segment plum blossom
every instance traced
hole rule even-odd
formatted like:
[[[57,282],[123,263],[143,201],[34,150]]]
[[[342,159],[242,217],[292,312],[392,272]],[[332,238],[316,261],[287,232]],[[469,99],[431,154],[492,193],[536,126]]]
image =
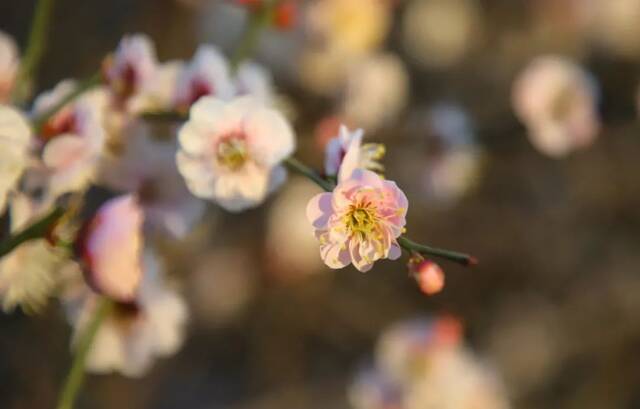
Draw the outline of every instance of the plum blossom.
[[[307,218],[312,223],[316,236],[320,243],[320,254],[326,265],[334,269],[342,268],[351,263],[360,271],[364,272],[369,270],[378,259],[388,258],[394,260],[400,257],[401,250],[396,240],[402,233],[404,229],[408,204],[407,198],[394,182],[385,180],[373,172],[356,168],[350,178],[340,181],[332,193],[320,193],[312,198],[307,206]]]
[[[383,156],[385,152],[384,144],[362,144],[362,139],[365,132],[361,129],[357,129],[352,132],[344,125],[340,125],[339,134],[330,140],[327,144],[325,150],[325,174],[332,176],[337,176],[339,182],[350,177],[354,170],[358,168],[371,170],[380,173],[384,170],[383,166],[378,162]]]
[[[0,297],[4,311],[9,312],[20,306],[24,311],[29,313],[38,312],[45,304],[57,285],[56,273],[63,263],[64,259],[63,254],[57,251],[44,239],[37,239],[23,243],[0,260]],[[38,204],[23,194],[18,194],[11,200],[11,231],[15,232],[20,230],[30,223],[35,217],[42,213],[44,207]]]
[[[461,324],[454,318],[444,316],[433,319],[419,319],[402,322],[394,325],[383,333],[377,344],[375,360],[373,367],[359,374],[350,390],[350,399],[355,409],[418,409],[431,408],[454,409],[506,409],[510,407],[503,384],[490,367],[463,344]]]
[[[514,82],[512,98],[515,112],[527,127],[531,143],[541,152],[552,157],[562,157],[575,150],[591,145],[597,136],[600,126],[597,110],[598,94],[595,81],[586,71],[566,58],[557,56],[542,56],[532,61]]]
[[[105,143],[104,117],[108,101],[106,90],[102,87],[86,93],[76,100],[63,107],[44,124],[38,136],[44,145],[42,156],[43,162],[50,172],[50,193],[55,196],[72,191],[82,190],[93,180],[98,162],[103,150]],[[37,117],[52,108],[73,91],[76,85],[74,81],[66,80],[58,84],[54,89],[39,96],[34,103],[33,115]]]
[[[142,276],[142,249],[143,241],[142,234],[143,212],[133,195],[123,195],[110,200],[100,207],[94,217],[85,224],[75,244],[76,253],[81,263],[87,282],[97,292],[122,302],[128,302],[135,298]]]
[[[183,68],[177,80],[175,99],[174,103],[178,110],[186,111],[203,96],[210,95],[220,99],[227,100],[231,98],[234,94],[234,87],[230,77],[229,67],[226,59],[216,47],[209,45],[201,45],[198,49],[190,64]]]
[[[13,90],[20,63],[20,59],[17,46],[13,38],[5,33],[0,31],[0,103],[4,103],[8,101]]]
[[[100,168],[98,183],[119,191],[129,192],[135,194],[145,214],[145,231],[152,233],[167,233],[178,238],[185,236],[199,219],[204,210],[204,203],[191,195],[177,169],[175,159],[177,148],[175,138],[167,139],[153,138],[151,133],[155,130],[147,123],[140,121],[133,121],[128,127],[123,149],[104,156]]]
[[[113,56],[109,57],[105,63],[104,72],[105,78],[111,89],[116,105],[127,111],[131,110],[138,111],[141,104],[140,99],[146,99],[156,86],[158,65],[155,48],[150,38],[142,34],[126,35],[121,40]]]
[[[432,295],[440,292],[444,288],[445,282],[445,277],[444,272],[438,264],[430,260],[426,260],[421,257],[413,257],[409,262],[409,271],[414,277],[421,291],[427,295]]]
[[[98,331],[86,361],[86,370],[96,373],[118,372],[131,377],[139,377],[147,373],[155,358],[171,356],[180,348],[184,339],[184,331],[188,315],[186,305],[181,296],[166,284],[163,275],[162,266],[152,251],[144,251],[144,278],[139,292],[135,298],[127,302],[116,302]],[[87,326],[98,304],[98,296],[88,291],[79,291],[75,296],[67,298],[67,312],[74,329],[72,344],[73,348]]]
[[[29,153],[32,143],[32,137],[31,128],[27,120],[22,113],[11,107],[0,105],[0,212],[4,211],[6,204],[8,194],[14,190],[30,159]]]
[[[264,106],[253,97],[240,97],[227,102],[211,97],[203,97],[191,108],[189,119],[180,130],[178,137],[181,146],[176,157],[179,171],[185,179],[188,187],[195,196],[211,200],[230,211],[239,211],[259,205],[268,194],[283,182],[286,174],[280,163],[293,152],[295,145],[294,134],[289,124],[280,112]]]

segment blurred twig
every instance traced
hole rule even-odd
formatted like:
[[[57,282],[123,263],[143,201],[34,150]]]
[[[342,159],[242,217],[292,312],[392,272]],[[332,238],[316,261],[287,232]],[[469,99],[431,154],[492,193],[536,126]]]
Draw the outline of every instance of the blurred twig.
[[[274,8],[279,4],[279,0],[270,0],[265,2],[257,9],[250,12],[250,18],[249,22],[246,26],[241,38],[240,42],[234,51],[230,59],[231,72],[235,72],[241,63],[251,55],[257,46],[261,33],[264,28],[268,27],[272,20]]]
[[[46,237],[55,223],[62,217],[65,211],[62,207],[56,206],[48,213],[40,219],[36,221],[19,232],[11,235],[1,242],[0,243],[0,257],[4,256],[23,243],[30,240]]]
[[[39,0],[37,4],[26,48],[21,62],[12,96],[12,100],[16,103],[21,103],[26,100],[33,82],[33,77],[36,72],[45,50],[52,12],[55,0]]]

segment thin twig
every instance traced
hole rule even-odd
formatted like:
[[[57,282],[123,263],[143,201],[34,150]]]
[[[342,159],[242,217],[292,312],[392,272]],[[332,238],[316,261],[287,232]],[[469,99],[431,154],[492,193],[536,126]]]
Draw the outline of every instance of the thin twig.
[[[85,373],[85,365],[87,357],[100,326],[113,307],[113,302],[105,298],[100,298],[91,320],[79,339],[78,342],[71,368],[64,383],[56,409],[72,409],[75,401],[84,381]]]
[[[54,207],[49,213],[17,233],[11,235],[0,243],[0,257],[3,257],[21,244],[27,241],[44,237],[48,234],[55,223],[61,218],[65,211],[62,207]]]

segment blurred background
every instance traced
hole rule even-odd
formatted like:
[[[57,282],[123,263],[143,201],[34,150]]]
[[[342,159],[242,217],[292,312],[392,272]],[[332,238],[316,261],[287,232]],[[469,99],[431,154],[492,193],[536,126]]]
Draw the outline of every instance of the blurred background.
[[[481,263],[470,269],[442,261],[447,283],[443,291],[430,297],[422,293],[401,262],[380,262],[365,275],[350,267],[334,272],[323,266],[304,212],[307,200],[319,190],[308,181],[292,175],[285,187],[259,209],[231,215],[209,204],[204,222],[184,241],[159,243],[171,272],[185,294],[191,312],[186,343],[177,355],[160,361],[140,380],[115,375],[90,377],[78,408],[129,408],[338,409],[354,407],[352,385],[359,370],[372,364],[379,338],[390,325],[417,317],[454,316],[462,323],[464,343],[498,378],[500,392],[513,408],[640,408],[640,166],[640,128],[636,121],[636,90],[640,73],[640,0],[314,0],[295,2],[289,29],[264,32],[254,58],[271,70],[282,107],[293,120],[298,137],[298,157],[321,168],[322,148],[341,122],[366,129],[366,140],[387,145],[386,177],[396,181],[410,199],[408,235],[423,243],[473,253]],[[229,54],[239,39],[248,11],[231,1],[183,0],[59,0],[37,87],[48,90],[63,78],[89,76],[125,33],[145,32],[155,40],[160,60],[189,59],[200,42],[213,43]],[[534,57],[547,54],[563,55],[590,73],[598,86],[599,135],[592,144],[561,158],[552,158],[535,149],[512,109],[512,82]],[[19,313],[0,315],[0,408],[50,408],[69,363],[69,328],[56,304],[34,320]],[[1,0],[0,27],[24,46],[35,4],[34,0]]]

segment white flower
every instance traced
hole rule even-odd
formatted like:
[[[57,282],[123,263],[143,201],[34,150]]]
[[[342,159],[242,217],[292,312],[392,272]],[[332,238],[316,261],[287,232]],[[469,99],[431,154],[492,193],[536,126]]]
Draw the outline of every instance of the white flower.
[[[52,248],[45,239],[37,239],[23,243],[0,260],[0,297],[2,301],[2,307],[4,311],[11,311],[19,304],[24,311],[29,313],[36,312],[46,305],[48,299],[55,288],[57,282],[55,274],[63,262],[63,255]],[[11,231],[15,232],[21,230],[38,215],[41,214],[42,207],[37,204],[24,195],[18,193],[11,202]]]
[[[134,193],[143,209],[145,216],[145,227],[152,232],[160,231],[169,233],[175,237],[184,237],[199,219],[204,210],[204,203],[191,195],[177,169],[175,159],[177,144],[175,138],[167,139],[152,138],[153,129],[147,123],[136,121],[129,125],[123,151],[110,154],[104,158],[100,168],[99,183],[116,190]]]
[[[105,76],[115,98],[116,105],[128,112],[134,106],[142,105],[135,98],[142,96],[146,98],[145,94],[152,93],[157,81],[157,61],[154,44],[148,36],[141,34],[123,36],[114,54],[106,63]]]
[[[13,90],[20,63],[20,59],[17,46],[13,38],[5,33],[0,31],[0,103],[3,103],[9,100],[10,95]]]
[[[31,128],[30,125],[22,113],[11,107],[0,105],[0,214],[4,209],[6,204],[7,196],[15,187],[20,177],[23,173],[29,161],[29,152],[32,142]]]
[[[262,66],[256,63],[250,62],[245,62],[239,66],[235,75],[235,81],[236,95],[250,95],[266,103],[271,103],[274,99],[273,80],[269,72]]]
[[[99,329],[87,358],[86,367],[88,371],[96,373],[119,372],[127,376],[136,377],[142,376],[150,367],[156,358],[169,356],[175,353],[183,343],[185,327],[188,315],[186,305],[181,296],[166,285],[163,280],[161,266],[153,253],[146,251],[144,259],[144,279],[138,296],[129,303],[116,303]],[[90,320],[97,306],[97,296],[85,290],[84,297],[69,301],[67,312],[74,328],[73,343],[74,347]]]
[[[105,132],[103,124],[108,101],[106,91],[103,87],[86,93],[72,103],[66,105],[45,123],[39,136],[45,144],[42,157],[44,163],[51,173],[50,178],[50,193],[55,196],[65,193],[84,189],[93,179],[99,159],[105,144]],[[37,116],[45,113],[73,91],[76,86],[75,81],[67,80],[58,84],[54,89],[39,96],[34,103],[33,115]]]
[[[190,64],[183,69],[178,78],[177,83],[175,99],[175,106],[180,110],[187,110],[202,97],[209,95],[221,99],[230,99],[234,94],[234,87],[230,77],[228,64],[224,56],[220,53],[216,47],[209,45],[201,45],[198,49]]]
[[[340,181],[350,177],[354,170],[360,168],[380,172],[384,170],[383,166],[378,162],[383,156],[385,152],[384,146],[380,144],[362,144],[362,139],[365,132],[361,129],[357,129],[351,133],[345,125],[340,125],[339,134],[329,141],[325,149],[325,174],[332,176],[337,176],[338,180]]]
[[[595,82],[589,74],[580,67],[564,57],[552,56],[543,56],[532,61],[514,82],[512,99],[515,112],[527,127],[531,143],[541,152],[553,157],[562,157],[574,150],[588,146],[593,143],[598,133],[600,126],[597,110],[598,95]]]
[[[259,205],[270,192],[284,180],[285,172],[280,163],[293,152],[295,145],[294,133],[286,120],[279,112],[264,106],[251,97],[243,97],[227,102],[211,97],[204,97],[195,104],[190,111],[190,118],[181,129],[179,133],[180,150],[177,155],[178,169],[185,179],[191,192],[198,197],[210,199],[229,211],[239,211]]]

